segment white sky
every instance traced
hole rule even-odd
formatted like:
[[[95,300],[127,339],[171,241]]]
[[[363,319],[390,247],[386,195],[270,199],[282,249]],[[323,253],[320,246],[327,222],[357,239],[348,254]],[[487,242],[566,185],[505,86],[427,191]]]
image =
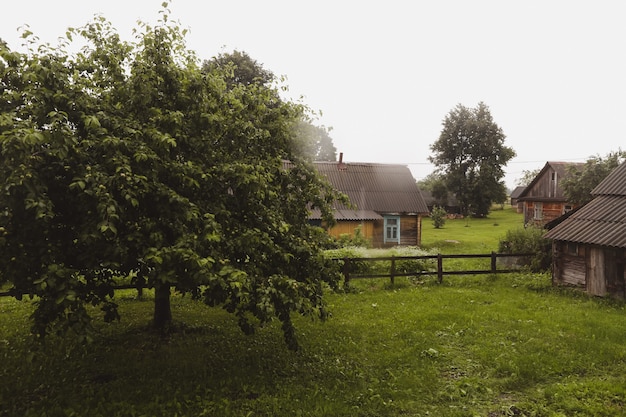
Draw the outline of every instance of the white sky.
[[[506,186],[513,187],[524,171],[543,167],[546,161],[585,161],[588,157],[625,149],[626,117],[626,3],[620,0],[428,0],[381,1],[359,0],[228,0],[210,1],[173,0],[170,4],[171,18],[190,30],[186,44],[204,60],[223,52],[244,51],[276,75],[285,75],[291,95],[323,114],[318,123],[332,127],[331,138],[346,162],[407,163],[418,181],[434,170],[428,162],[431,144],[438,139],[444,117],[459,103],[472,108],[481,100],[489,106],[492,116],[507,136],[506,143],[518,153],[507,167]],[[40,40],[55,45],[58,37],[64,35],[66,27],[81,27],[99,13],[106,17],[127,41],[138,19],[153,24],[158,18],[162,0],[108,0],[0,1],[0,36],[14,49],[21,50],[17,27],[27,23]]]

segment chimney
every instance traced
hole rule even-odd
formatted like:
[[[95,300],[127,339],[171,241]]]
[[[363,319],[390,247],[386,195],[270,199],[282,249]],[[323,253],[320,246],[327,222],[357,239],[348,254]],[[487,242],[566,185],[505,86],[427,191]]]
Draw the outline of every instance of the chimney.
[[[340,152],[339,157],[339,159],[337,167],[339,171],[343,171],[347,170],[347,165],[343,163],[343,152]]]

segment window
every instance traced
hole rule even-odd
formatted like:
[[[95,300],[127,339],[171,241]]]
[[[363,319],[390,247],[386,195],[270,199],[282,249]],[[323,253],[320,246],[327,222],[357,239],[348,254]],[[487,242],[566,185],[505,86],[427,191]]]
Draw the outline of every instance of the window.
[[[400,231],[400,217],[385,217],[384,222],[384,243],[393,242],[399,243]]]
[[[542,203],[538,202],[535,202],[534,205],[534,215],[533,219],[536,220],[542,220],[543,216]]]

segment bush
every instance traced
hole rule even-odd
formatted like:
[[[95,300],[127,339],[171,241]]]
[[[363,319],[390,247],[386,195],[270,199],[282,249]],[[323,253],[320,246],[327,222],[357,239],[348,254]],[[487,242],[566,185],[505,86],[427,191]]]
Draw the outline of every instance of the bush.
[[[527,258],[523,258],[521,264],[528,267],[534,272],[540,272],[548,270],[552,263],[552,258],[551,241],[544,238],[545,231],[541,228],[530,226],[525,228],[520,228],[507,231],[505,238],[499,242],[499,252],[507,254],[524,253],[533,253],[534,256]]]
[[[443,227],[445,223],[446,219],[447,213],[445,209],[439,206],[434,206],[432,211],[430,215],[434,227],[438,229]]]
[[[354,229],[354,235],[346,234],[341,234],[337,240],[338,247],[362,247],[367,248],[371,247],[371,241],[364,236],[362,232],[362,226],[360,225]]]

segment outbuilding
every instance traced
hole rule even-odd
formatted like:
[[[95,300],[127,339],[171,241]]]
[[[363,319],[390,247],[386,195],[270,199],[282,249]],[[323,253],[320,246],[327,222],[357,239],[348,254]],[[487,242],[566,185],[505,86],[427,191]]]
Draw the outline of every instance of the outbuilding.
[[[623,162],[604,179],[592,192],[593,199],[588,203],[571,214],[547,233],[545,237],[552,240],[553,256],[552,280],[555,285],[571,285],[584,288],[589,294],[600,296],[610,296],[621,299],[626,299],[626,278],[624,265],[626,257],[626,162]]]

